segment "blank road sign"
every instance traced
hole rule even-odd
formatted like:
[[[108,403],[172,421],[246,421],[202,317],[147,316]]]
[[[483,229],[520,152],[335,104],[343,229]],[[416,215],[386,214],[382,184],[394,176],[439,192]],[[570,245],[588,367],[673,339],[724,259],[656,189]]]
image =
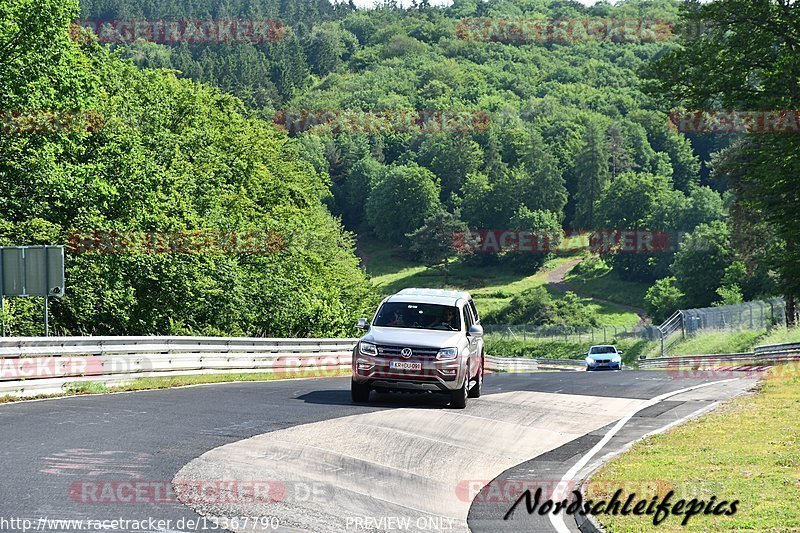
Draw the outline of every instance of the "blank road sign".
[[[0,292],[6,296],[62,296],[64,292],[64,246],[21,246],[19,247],[0,247]]]

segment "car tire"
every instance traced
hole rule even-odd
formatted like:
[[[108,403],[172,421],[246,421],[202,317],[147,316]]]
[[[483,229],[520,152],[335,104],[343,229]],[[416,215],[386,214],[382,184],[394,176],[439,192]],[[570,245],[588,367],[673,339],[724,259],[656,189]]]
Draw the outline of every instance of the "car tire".
[[[464,382],[459,389],[451,391],[450,396],[450,407],[454,409],[465,409],[469,392],[469,380],[466,376]]]
[[[591,367],[590,368],[587,364],[586,368],[586,372],[588,372],[592,370]]]
[[[480,398],[482,391],[483,369],[483,364],[481,367],[478,371],[476,378],[476,382],[474,386],[468,390],[468,398]]]
[[[351,398],[353,402],[358,403],[367,403],[369,400],[370,389],[369,385],[365,384],[358,383],[354,380],[351,380]]]

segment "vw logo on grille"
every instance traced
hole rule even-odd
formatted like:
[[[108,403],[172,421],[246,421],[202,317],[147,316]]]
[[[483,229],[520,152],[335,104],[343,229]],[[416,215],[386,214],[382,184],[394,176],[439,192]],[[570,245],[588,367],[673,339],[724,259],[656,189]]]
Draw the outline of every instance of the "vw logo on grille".
[[[403,348],[400,353],[401,356],[405,358],[410,358],[413,354],[412,350],[409,348]]]

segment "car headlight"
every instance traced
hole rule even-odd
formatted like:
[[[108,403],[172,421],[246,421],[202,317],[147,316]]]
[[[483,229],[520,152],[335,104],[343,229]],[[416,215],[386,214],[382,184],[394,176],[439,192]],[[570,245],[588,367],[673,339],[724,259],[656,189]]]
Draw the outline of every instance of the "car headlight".
[[[458,348],[443,348],[438,351],[436,358],[439,360],[444,360],[453,359],[458,356]]]
[[[362,355],[377,356],[378,354],[376,345],[371,343],[365,342],[360,342],[360,346],[359,350]]]
[[[612,357],[612,362],[621,362],[621,357],[622,356],[616,355]]]

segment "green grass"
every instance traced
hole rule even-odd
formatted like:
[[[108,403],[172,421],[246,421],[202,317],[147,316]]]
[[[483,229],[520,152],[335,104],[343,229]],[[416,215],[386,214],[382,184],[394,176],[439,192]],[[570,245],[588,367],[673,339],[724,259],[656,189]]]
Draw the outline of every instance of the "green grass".
[[[795,342],[800,342],[800,327],[791,328],[777,327],[768,332],[764,330],[751,330],[699,333],[677,342],[668,348],[667,356],[714,354],[741,353],[752,351],[756,346],[762,345]],[[660,357],[660,345],[656,345],[644,355],[651,357]]]
[[[266,381],[293,378],[310,378],[350,376],[350,370],[318,370],[308,369],[295,372],[275,373],[260,372],[254,373],[199,374],[193,375],[137,378],[128,383],[112,386],[107,386],[101,382],[83,381],[69,382],[64,384],[63,388],[64,392],[55,394],[45,394],[27,397],[20,397],[9,395],[0,396],[0,404],[26,400],[62,397],[70,395],[98,394],[131,391],[162,389],[203,384],[254,381]]]
[[[701,333],[689,337],[669,347],[668,355],[692,355],[707,354],[740,353],[750,351],[766,334],[766,330],[743,330],[741,331]]]
[[[783,343],[800,342],[800,326],[792,328],[776,328],[759,340],[758,344],[762,345],[776,344]]]
[[[503,339],[496,335],[487,335],[485,342],[487,354],[495,356],[565,359],[583,359],[591,344],[600,344],[605,343],[602,338],[597,338],[593,343],[589,337],[586,341],[572,338],[566,341],[562,340],[529,339],[521,340]],[[608,336],[607,343],[616,345],[619,350],[623,351],[623,363],[631,365],[638,360],[639,356],[652,349],[655,343],[641,339],[616,339]]]
[[[565,281],[582,294],[621,304],[639,308],[643,308],[644,297],[649,287],[647,283],[622,280],[617,273],[609,267],[595,269],[585,276],[576,273],[575,267],[565,276]]]
[[[598,515],[608,532],[673,531],[800,531],[800,429],[800,373],[795,365],[781,367],[771,374],[756,395],[737,398],[709,414],[659,435],[649,437],[633,446],[631,450],[606,464],[588,483],[587,496],[595,500],[607,499],[619,488],[629,487],[625,495],[636,490],[638,499],[648,499],[656,495],[663,498],[669,490],[675,490],[673,501],[695,499],[707,501],[715,495],[717,502],[739,500],[738,512],[731,516],[695,515],[684,528],[680,523],[683,517],[671,516],[658,526],[653,525],[652,516],[624,516]]]
[[[398,248],[388,248],[373,240],[362,238],[359,242],[359,252],[366,260],[367,269],[373,284],[381,294],[388,295],[409,287],[450,288],[470,291],[480,315],[497,312],[508,305],[514,296],[529,289],[547,284],[547,273],[572,260],[575,256],[558,256],[550,260],[538,272],[528,275],[514,271],[505,265],[472,265],[455,259],[451,264],[448,284],[444,286],[444,276],[440,270],[431,269],[412,261]],[[630,326],[638,324],[640,318],[635,313],[615,305],[583,298],[584,303],[588,304],[600,314],[602,324],[610,326]],[[552,288],[547,289],[555,298],[560,298],[563,294]]]

